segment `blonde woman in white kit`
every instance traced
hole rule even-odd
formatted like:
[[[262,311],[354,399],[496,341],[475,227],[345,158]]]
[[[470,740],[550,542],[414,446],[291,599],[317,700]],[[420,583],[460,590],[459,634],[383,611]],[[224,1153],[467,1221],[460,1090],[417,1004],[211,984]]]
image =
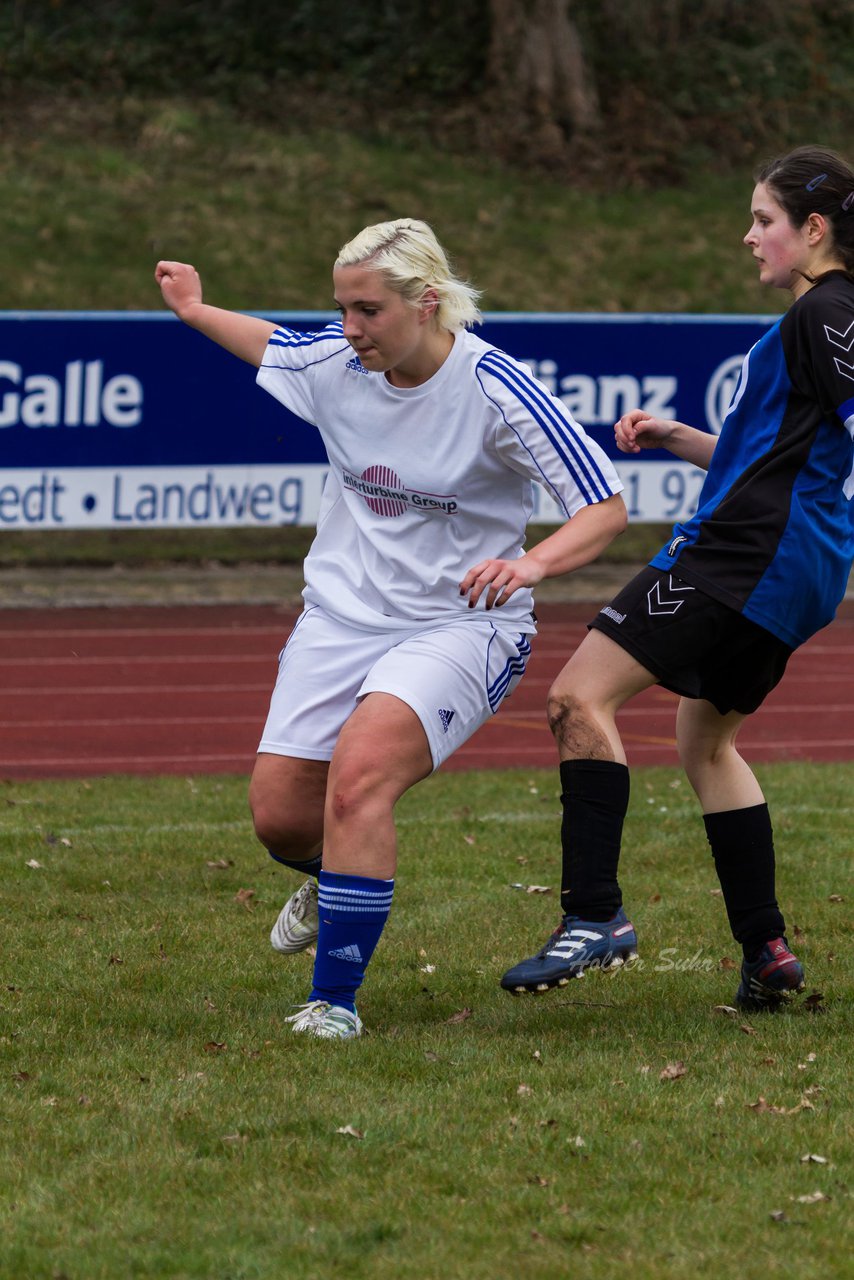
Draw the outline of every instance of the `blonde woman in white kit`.
[[[352,1038],[363,1030],[354,999],[390,911],[396,867],[395,803],[413,784],[429,775],[493,715],[523,675],[536,629],[531,588],[544,578],[569,572],[593,560],[626,525],[622,485],[605,454],[528,368],[468,331],[480,318],[475,289],[454,276],[443,248],[425,222],[403,219],[368,227],[341,249],[332,273],[339,320],[316,333],[300,333],[203,303],[199,274],[188,264],[161,261],[155,271],[165,302],[185,322],[257,368],[259,385],[320,431],[330,464],[316,534],[305,564],[304,610],[284,648],[249,792],[256,834],[276,860],[310,877],[283,908],[270,936],[275,950],[288,954],[317,943],[313,987],[290,1022],[294,1031],[331,1039]],[[522,550],[533,501],[532,480],[543,484],[566,515],[566,522],[528,552]]]

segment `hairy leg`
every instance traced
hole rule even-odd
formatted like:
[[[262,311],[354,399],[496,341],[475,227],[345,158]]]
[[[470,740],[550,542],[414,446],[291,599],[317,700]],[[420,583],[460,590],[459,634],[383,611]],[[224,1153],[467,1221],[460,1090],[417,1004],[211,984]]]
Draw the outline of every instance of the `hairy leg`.
[[[616,724],[616,713],[627,700],[656,683],[655,677],[617,644],[601,632],[592,629],[554,681],[548,697],[549,723],[556,741],[561,761],[584,759],[625,763],[626,757]]]

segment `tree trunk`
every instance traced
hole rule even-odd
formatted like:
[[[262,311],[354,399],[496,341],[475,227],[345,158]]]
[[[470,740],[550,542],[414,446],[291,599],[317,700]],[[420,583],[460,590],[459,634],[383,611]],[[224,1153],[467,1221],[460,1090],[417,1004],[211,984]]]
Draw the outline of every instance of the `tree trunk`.
[[[523,155],[540,163],[556,164],[568,162],[576,150],[596,134],[601,119],[595,87],[587,68],[579,34],[570,16],[571,0],[490,0],[491,33],[486,76],[491,89],[484,104],[493,143],[516,159]]]

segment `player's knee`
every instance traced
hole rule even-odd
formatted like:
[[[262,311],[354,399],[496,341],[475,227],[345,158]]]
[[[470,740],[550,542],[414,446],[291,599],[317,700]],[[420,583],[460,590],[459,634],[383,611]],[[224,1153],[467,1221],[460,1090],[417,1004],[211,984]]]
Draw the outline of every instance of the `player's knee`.
[[[336,821],[344,821],[362,816],[378,807],[385,807],[389,802],[386,793],[388,789],[388,773],[368,754],[350,756],[337,764],[330,777],[328,802],[331,806],[332,814]]]
[[[714,769],[729,761],[735,750],[733,742],[729,740],[712,739],[708,738],[681,740],[677,736],[677,747],[681,765],[690,779],[706,770]]]
[[[547,715],[549,725],[554,736],[561,741],[575,733],[575,731],[589,719],[583,700],[570,690],[556,684],[550,689],[547,700]]]
[[[306,860],[312,856],[321,838],[322,832],[318,831],[315,823],[306,822],[299,814],[285,813],[273,802],[255,798],[252,804],[252,815],[255,834],[259,841],[277,861],[286,858]]]
[[[613,759],[613,751],[596,709],[580,696],[565,689],[553,687],[548,697],[547,711],[550,728],[560,750],[567,752],[572,758]]]

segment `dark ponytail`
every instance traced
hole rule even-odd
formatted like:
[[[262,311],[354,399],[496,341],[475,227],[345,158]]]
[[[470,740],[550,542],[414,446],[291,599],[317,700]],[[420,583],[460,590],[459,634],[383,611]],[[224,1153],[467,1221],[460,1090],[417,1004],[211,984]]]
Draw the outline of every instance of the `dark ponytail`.
[[[835,151],[816,145],[806,145],[765,163],[754,175],[755,182],[765,184],[786,213],[792,225],[797,229],[801,228],[811,213],[820,213],[830,223],[834,249],[843,262],[846,272],[854,278],[854,169]]]

